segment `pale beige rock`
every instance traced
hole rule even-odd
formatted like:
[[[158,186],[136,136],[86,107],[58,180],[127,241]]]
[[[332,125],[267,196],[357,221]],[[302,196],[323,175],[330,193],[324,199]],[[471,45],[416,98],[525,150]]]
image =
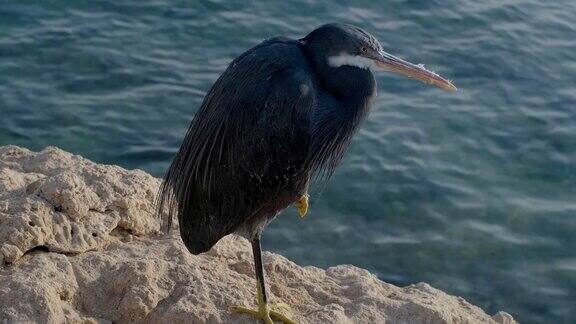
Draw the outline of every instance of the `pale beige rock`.
[[[48,148],[37,154],[15,146],[0,147],[0,308],[0,322],[75,323],[254,323],[249,317],[232,314],[226,309],[231,305],[254,305],[255,285],[249,244],[243,238],[228,236],[209,252],[198,256],[189,254],[175,231],[169,236],[157,235],[159,225],[154,213],[153,200],[160,181],[141,171],[128,171],[118,167],[99,165],[55,148]],[[295,319],[305,323],[516,323],[508,313],[500,312],[492,317],[459,297],[450,296],[424,283],[401,288],[383,282],[367,271],[348,265],[337,266],[324,270],[314,267],[301,267],[279,255],[265,252],[264,259],[272,301],[282,301],[290,305]]]

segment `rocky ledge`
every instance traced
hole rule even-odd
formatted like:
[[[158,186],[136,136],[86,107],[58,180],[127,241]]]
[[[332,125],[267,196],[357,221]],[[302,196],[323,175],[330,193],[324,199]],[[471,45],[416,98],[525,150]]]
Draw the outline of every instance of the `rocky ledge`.
[[[166,235],[158,234],[159,224],[154,211],[154,197],[160,181],[140,170],[128,170],[115,166],[101,165],[51,146],[38,153],[14,146],[0,147],[0,322],[77,323],[127,323],[252,323],[251,318],[227,311],[229,305],[254,305],[255,283],[249,244],[243,239],[231,235],[207,253],[195,257],[186,251],[176,232]],[[424,283],[401,288],[381,281],[368,271],[349,265],[336,266],[325,270],[310,266],[302,267],[277,254],[265,253],[264,258],[271,298],[291,305],[294,319],[305,323],[516,323],[508,313],[500,312],[492,317],[460,297],[451,296]]]

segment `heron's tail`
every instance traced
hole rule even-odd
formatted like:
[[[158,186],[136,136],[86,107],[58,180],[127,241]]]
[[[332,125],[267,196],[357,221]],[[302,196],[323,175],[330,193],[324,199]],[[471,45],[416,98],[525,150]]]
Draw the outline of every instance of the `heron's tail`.
[[[178,201],[177,192],[180,185],[182,185],[177,181],[182,178],[179,170],[182,157],[178,151],[172,163],[168,169],[160,186],[156,199],[156,212],[161,224],[160,229],[164,234],[169,234],[172,228],[174,217],[178,217]]]
[[[175,204],[172,191],[170,187],[167,182],[163,181],[161,185],[158,193],[156,199],[156,212],[157,216],[160,220],[160,231],[165,234],[169,233],[172,227],[173,217],[171,211],[174,207],[171,206]]]

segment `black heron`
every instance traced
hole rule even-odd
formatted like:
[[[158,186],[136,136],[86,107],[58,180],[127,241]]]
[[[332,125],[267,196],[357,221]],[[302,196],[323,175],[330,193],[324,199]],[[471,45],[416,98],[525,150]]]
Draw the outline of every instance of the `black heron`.
[[[389,71],[418,79],[446,90],[457,90],[452,83],[420,65],[414,65],[387,53],[376,38],[361,28],[345,24],[328,24],[319,27],[300,40],[278,37],[266,40],[243,53],[231,63],[210,89],[191,123],[183,142],[166,174],[159,196],[159,207],[167,211],[164,224],[169,228],[174,215],[178,216],[181,237],[187,248],[193,254],[205,253],[221,238],[232,233],[240,234],[251,241],[257,282],[258,309],[253,310],[242,307],[232,307],[233,311],[251,315],[269,324],[273,319],[294,323],[268,303],[261,257],[260,237],[263,230],[276,215],[291,204],[295,204],[301,216],[306,214],[308,207],[308,189],[311,178],[318,176],[326,178],[330,176],[339,162],[353,135],[367,116],[376,93],[376,81],[372,71]]]

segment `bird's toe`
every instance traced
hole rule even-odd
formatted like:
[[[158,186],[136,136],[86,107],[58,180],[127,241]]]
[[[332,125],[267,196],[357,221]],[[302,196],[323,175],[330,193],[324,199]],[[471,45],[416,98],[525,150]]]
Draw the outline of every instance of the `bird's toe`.
[[[298,322],[296,322],[290,318],[292,314],[292,312],[290,306],[286,304],[282,303],[276,303],[270,305],[270,310],[269,312],[272,319],[280,321],[284,323],[285,324],[295,324]]]
[[[309,201],[308,199],[309,197],[307,193],[305,193],[294,203],[298,210],[301,218],[306,216],[309,205]]]
[[[282,303],[273,303],[275,304],[270,304],[263,307],[259,307],[259,309],[252,309],[242,306],[231,306],[229,310],[236,313],[249,315],[257,319],[262,321],[267,324],[273,324],[274,320],[283,322],[285,324],[298,324],[293,320],[289,318],[291,317],[285,314],[291,314],[291,309],[289,305]]]

